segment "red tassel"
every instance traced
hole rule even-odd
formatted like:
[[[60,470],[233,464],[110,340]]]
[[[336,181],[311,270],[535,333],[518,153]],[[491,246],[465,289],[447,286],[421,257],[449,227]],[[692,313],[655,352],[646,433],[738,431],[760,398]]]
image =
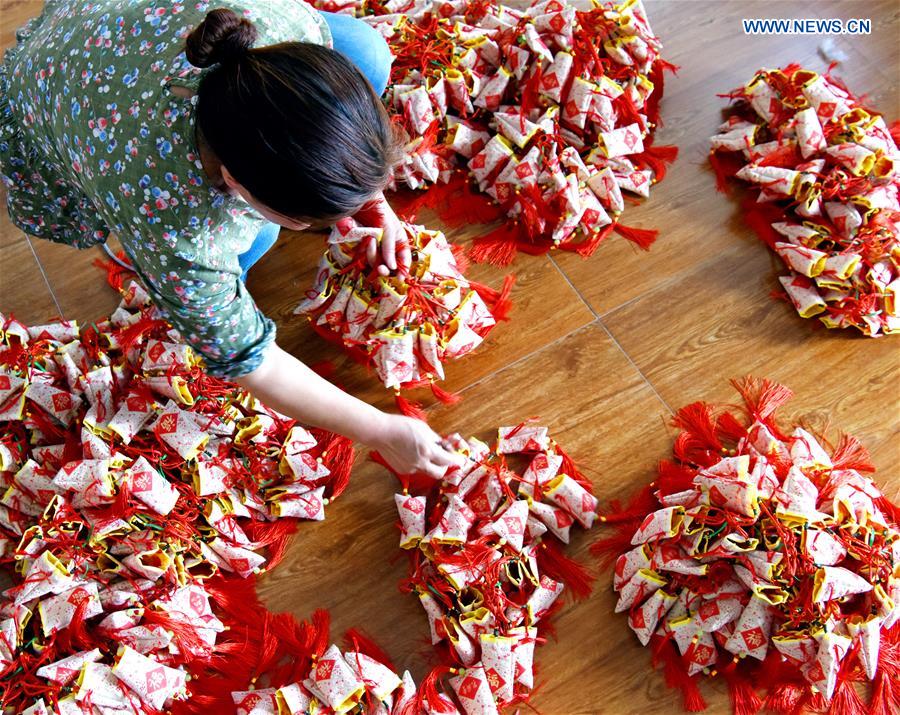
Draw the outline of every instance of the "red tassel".
[[[640,522],[650,512],[660,507],[653,490],[653,484],[644,487],[633,495],[624,507],[617,499],[610,502],[609,508],[599,517],[601,524],[621,524],[627,522]]]
[[[623,124],[637,123],[643,132],[646,128],[643,114],[638,110],[630,93],[626,93],[620,95],[612,102],[616,115],[621,118]]]
[[[411,417],[427,422],[427,416],[421,404],[411,401],[400,394],[398,392],[395,397],[395,403],[402,414]]]
[[[324,609],[317,609],[313,614],[311,620],[313,631],[313,637],[311,645],[311,653],[319,658],[327,649],[330,643],[330,615],[328,611]]]
[[[658,237],[660,231],[656,230],[641,229],[625,226],[620,223],[615,223],[614,228],[615,232],[632,242],[644,250],[648,250]]]
[[[369,459],[374,462],[380,465],[392,473],[396,477],[401,480],[405,488],[408,488],[406,484],[402,480],[403,475],[401,475],[397,472],[394,469],[385,459],[380,453],[376,451],[369,452]]]
[[[850,469],[866,473],[873,473],[876,467],[872,464],[869,452],[855,436],[843,434],[832,455],[833,469],[845,470]]]
[[[550,541],[543,541],[537,555],[540,570],[556,581],[561,582],[565,585],[567,591],[571,593],[576,600],[584,600],[591,595],[596,577],[584,565],[565,555],[557,543]]]
[[[509,319],[509,313],[512,307],[511,293],[516,280],[514,275],[508,274],[505,278],[499,294],[491,307],[491,311],[493,316],[496,321],[505,321]]]
[[[635,528],[648,513],[655,510],[659,505],[651,486],[646,486],[632,497],[628,504],[624,507],[617,501],[613,501],[606,513],[599,516],[600,525],[612,525],[616,528],[613,534],[600,538],[591,546],[590,551],[598,560],[602,568],[609,568],[622,553],[631,548],[631,541]]]
[[[900,624],[896,624],[890,629],[882,632],[877,671],[873,687],[870,709],[871,715],[894,715],[900,711]]]
[[[584,258],[592,256],[599,246],[612,232],[617,224],[611,223],[592,234],[584,240],[576,244],[565,243],[560,246],[564,250],[573,250],[579,255]]]
[[[147,626],[158,625],[171,633],[175,644],[180,651],[198,656],[204,656],[204,661],[211,653],[212,649],[197,632],[196,625],[182,619],[174,618],[166,612],[152,609],[144,609],[141,625]],[[116,632],[112,632],[113,638]]]
[[[667,166],[675,161],[678,155],[678,147],[674,145],[653,146],[652,141],[649,144],[645,142],[645,150],[631,159],[640,167],[646,167],[653,171],[654,176],[654,180],[657,184],[665,178],[667,171]]]
[[[895,143],[900,144],[900,120],[895,120],[890,126],[889,130],[892,137]]]
[[[447,194],[447,200],[435,206],[439,217],[449,227],[467,226],[473,224],[485,224],[505,219],[505,213],[502,207],[492,202],[487,195],[476,191],[464,174],[460,173],[453,180],[454,192]]]
[[[742,208],[745,222],[756,234],[760,239],[773,250],[776,242],[783,242],[784,238],[770,225],[774,222],[782,220],[784,215],[782,209],[776,204],[769,202],[759,203],[755,201],[754,193],[750,192],[742,203]]]
[[[221,611],[228,616],[239,620],[248,615],[246,610],[258,603],[255,587],[255,578],[246,579],[228,578],[221,576],[215,576],[205,582],[204,586],[210,597]]]
[[[450,668],[446,666],[437,666],[429,672],[420,684],[417,694],[417,704],[420,712],[452,713],[456,710],[449,701],[445,700],[438,688],[439,679],[444,675],[450,672]]]
[[[446,391],[434,382],[431,382],[430,388],[435,398],[444,404],[456,404],[462,399],[460,395]]]
[[[664,496],[677,493],[692,488],[695,471],[684,466],[668,460],[661,460],[658,465],[658,491],[660,495]]]
[[[450,244],[451,250],[459,272],[465,274],[468,270],[470,263],[466,252],[466,248],[464,245],[455,243]]]
[[[788,682],[772,685],[764,702],[765,709],[781,715],[794,715],[803,711],[804,707],[811,697],[811,692],[808,686],[801,684]]]
[[[68,654],[83,650],[90,650],[99,645],[98,639],[89,633],[85,619],[85,615],[90,599],[85,599],[77,605],[69,625],[58,633],[54,643],[59,653]]]
[[[430,207],[433,200],[437,200],[440,195],[448,188],[449,184],[434,184],[426,189],[414,190],[404,190],[393,193],[391,197],[391,206],[401,220],[409,222],[416,222],[422,209]]]
[[[414,221],[422,209],[430,209],[435,211],[447,227],[452,228],[465,225],[493,222],[505,216],[502,208],[492,203],[486,195],[475,191],[464,172],[460,171],[455,173],[447,184],[435,184],[423,191],[410,192],[404,191],[395,193],[392,197],[392,205],[397,213],[407,221]]]
[[[810,701],[812,697],[812,691],[809,685],[797,667],[786,661],[782,660],[781,654],[770,648],[769,654],[759,666],[755,681],[768,690],[764,702],[764,710],[783,715],[799,715]]]
[[[709,154],[709,163],[713,170],[716,177],[716,188],[719,193],[728,193],[728,179],[733,178],[743,165],[743,158],[739,153],[720,151],[714,151]]]
[[[620,554],[632,548],[631,541],[636,525],[630,523],[629,525],[619,524],[612,535],[604,536],[593,543],[590,548],[591,554],[596,557],[601,569],[607,569],[613,566]],[[604,521],[604,517],[600,517],[600,522]]]
[[[531,74],[526,80],[521,92],[520,110],[525,114],[538,107],[542,107],[541,89],[543,74],[539,63],[532,65]]]
[[[761,421],[768,421],[778,409],[792,399],[793,393],[788,387],[767,379],[747,376],[743,378],[731,380],[731,384],[740,394],[751,417]]]
[[[272,522],[262,521],[253,521],[244,528],[252,542],[258,546],[263,546],[267,548],[267,560],[266,569],[270,570],[282,561],[292,537],[296,533],[297,521],[293,519],[279,519]]]
[[[345,437],[329,432],[313,429],[312,433],[317,440],[323,464],[329,469],[329,475],[325,481],[328,491],[327,497],[332,500],[344,492],[349,483],[356,455],[352,441]]]
[[[680,691],[682,696],[682,708],[688,712],[699,712],[705,710],[707,706],[698,685],[696,676],[690,676],[683,661],[674,644],[670,641],[657,636],[653,636],[652,643],[652,661],[655,668],[662,664],[665,680],[668,687]]]
[[[329,644],[329,617],[327,611],[317,611],[309,622],[298,622],[289,614],[272,614],[258,600],[255,589],[255,579],[226,578],[218,576],[207,581],[206,586],[217,614],[229,628],[221,635],[211,655],[203,655],[188,664],[196,676],[189,681],[190,700],[172,703],[172,715],[197,715],[234,711],[230,691],[250,689],[258,677],[266,681],[257,685],[277,687],[306,678],[312,664],[312,657],[321,655]],[[148,612],[144,618],[176,632],[176,641],[185,639],[186,634],[180,634],[183,626],[162,613]],[[196,651],[189,645],[190,652]]]
[[[698,401],[679,409],[672,421],[675,426],[685,431],[693,442],[712,450],[721,451],[722,445],[716,431],[716,423],[711,405],[702,401]]]
[[[110,259],[105,260],[98,258],[93,261],[93,265],[105,271],[107,283],[116,290],[120,292],[122,291],[125,277],[135,276],[134,271],[118,264],[114,261]],[[124,251],[121,250],[115,255],[124,262],[128,262]]]
[[[543,637],[551,637],[555,640],[557,638],[556,623],[556,619],[558,615],[563,608],[564,604],[564,599],[558,598],[554,602],[545,612],[545,614],[538,625],[539,634]]]
[[[431,477],[423,474],[400,474],[390,465],[380,453],[374,451],[369,453],[369,459],[387,469],[390,473],[396,477],[405,490],[412,492],[417,493],[429,492],[440,484]]]
[[[499,290],[478,282],[470,281],[470,285],[482,299],[490,310],[492,315],[496,321],[503,321],[508,320],[508,315],[512,307],[512,301],[510,295],[516,280],[514,274],[509,274],[504,278],[503,286]]]
[[[390,657],[381,647],[377,645],[373,639],[360,630],[356,629],[349,629],[344,636],[344,641],[347,648],[364,654],[378,661],[387,666],[392,670],[397,670]]]
[[[143,341],[144,336],[151,334],[160,329],[168,329],[168,323],[160,319],[154,319],[144,315],[133,324],[117,332],[116,334],[121,350],[126,353]]]
[[[659,58],[652,65],[648,77],[653,84],[654,88],[647,101],[645,111],[649,122],[657,126],[662,126],[663,122],[661,120],[659,106],[664,95],[665,85],[664,72],[669,72],[676,73],[679,67]]]
[[[555,447],[557,454],[562,457],[562,462],[560,466],[561,472],[571,477],[590,493],[594,494],[594,486],[590,479],[579,469],[570,455],[566,452],[557,444]]]
[[[506,222],[484,235],[475,238],[469,253],[471,259],[477,263],[488,263],[498,266],[507,266],[513,261],[517,253],[517,243],[520,231],[518,225]]]
[[[843,672],[846,668],[842,667],[838,676],[838,680],[827,713],[830,715],[867,715],[868,709],[856,690],[854,682],[849,677],[842,677]]]
[[[883,496],[875,498],[874,502],[876,507],[889,519],[894,523],[900,523],[900,506],[896,505],[889,499],[886,497]]]
[[[755,163],[759,166],[772,166],[784,168],[792,168],[803,162],[803,158],[796,143],[782,145]]]
[[[722,672],[728,684],[729,693],[732,704],[733,715],[755,715],[763,705],[763,701],[745,675],[738,673],[735,669],[727,670],[723,669]]]
[[[724,412],[716,418],[716,432],[722,440],[735,444],[745,437],[747,433],[747,427],[730,412]]]

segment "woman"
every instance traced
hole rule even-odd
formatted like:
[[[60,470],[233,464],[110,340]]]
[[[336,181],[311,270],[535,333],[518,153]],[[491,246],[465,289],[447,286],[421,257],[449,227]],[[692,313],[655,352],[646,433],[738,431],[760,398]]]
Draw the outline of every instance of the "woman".
[[[115,233],[158,307],[205,360],[210,373],[231,378],[272,407],[307,424],[331,430],[379,450],[399,472],[423,471],[439,478],[457,458],[423,422],[382,412],[340,391],[276,345],[274,323],[261,314],[243,284],[244,273],[276,239],[279,226],[300,230],[364,212],[367,221],[377,218],[386,229],[379,258],[371,245],[370,259],[384,275],[410,262],[409,248],[396,240],[404,234],[383,195],[394,153],[391,125],[378,97],[387,81],[391,57],[383,40],[370,27],[352,18],[319,13],[300,0],[222,0],[215,3],[151,0],[47,1],[44,13],[23,28],[0,68],[0,162],[11,218],[26,233],[81,248],[103,242]]]

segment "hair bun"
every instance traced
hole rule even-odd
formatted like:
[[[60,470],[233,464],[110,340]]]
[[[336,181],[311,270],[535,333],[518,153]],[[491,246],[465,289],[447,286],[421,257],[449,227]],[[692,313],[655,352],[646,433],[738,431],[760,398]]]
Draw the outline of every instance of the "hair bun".
[[[257,38],[257,31],[252,22],[225,8],[219,8],[209,12],[206,17],[187,37],[185,50],[188,61],[196,67],[208,67],[214,64],[239,60],[253,45]]]

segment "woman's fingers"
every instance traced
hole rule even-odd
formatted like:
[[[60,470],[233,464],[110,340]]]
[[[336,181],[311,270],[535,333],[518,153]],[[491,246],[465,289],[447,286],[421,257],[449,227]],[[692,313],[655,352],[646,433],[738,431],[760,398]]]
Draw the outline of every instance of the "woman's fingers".
[[[460,467],[464,462],[466,457],[448,450],[442,447],[437,447],[430,456],[431,461],[436,464],[443,467]]]
[[[378,241],[373,235],[367,239],[366,248],[366,254],[367,262],[372,266],[376,266],[378,255]]]
[[[397,266],[396,256],[397,242],[397,232],[395,226],[387,225],[384,230],[381,248],[383,262],[391,271],[396,270]]]
[[[419,471],[436,480],[441,480],[447,471],[447,467],[429,463]]]
[[[446,449],[460,451],[468,447],[466,442],[459,433],[453,433],[445,436],[442,440],[442,445]]]
[[[464,456],[441,449],[436,449],[429,457],[429,461],[420,471],[433,478],[440,480],[445,476],[449,469],[462,466],[465,460]]]

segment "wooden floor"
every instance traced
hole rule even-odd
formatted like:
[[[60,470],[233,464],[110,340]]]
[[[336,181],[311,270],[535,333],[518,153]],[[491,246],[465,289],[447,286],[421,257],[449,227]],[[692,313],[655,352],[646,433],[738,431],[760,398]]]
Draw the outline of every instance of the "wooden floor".
[[[717,194],[705,160],[709,138],[719,121],[722,101],[715,96],[745,82],[757,68],[795,62],[824,71],[835,52],[845,58],[837,73],[891,120],[900,117],[897,83],[900,4],[893,2],[646,1],[647,8],[668,58],[682,68],[668,83],[658,144],[677,143],[682,157],[644,205],[628,209],[626,223],[663,229],[659,241],[648,254],[614,237],[588,262],[569,254],[519,258],[513,267],[518,276],[512,322],[499,327],[474,355],[450,366],[446,387],[463,394],[462,404],[429,410],[435,429],[488,436],[496,426],[538,415],[592,477],[601,500],[625,496],[653,477],[654,463],[669,454],[672,432],[666,424],[674,409],[697,399],[732,400],[728,379],[750,373],[783,381],[798,393],[784,417],[805,416],[833,437],[839,428],[857,434],[871,450],[885,490],[895,497],[900,486],[899,338],[870,340],[853,333],[820,330],[768,295],[777,284],[778,265],[741,222],[736,199]],[[303,526],[284,563],[262,581],[262,590],[269,607],[307,617],[317,606],[331,609],[337,630],[363,625],[402,666],[421,676],[425,668],[427,623],[418,603],[396,591],[405,567],[396,558],[392,480],[379,468],[361,459],[349,491],[329,509],[326,522]],[[568,607],[558,619],[558,637],[537,652],[542,685],[532,704],[545,715],[671,713],[681,709],[620,616],[614,616],[609,573],[603,573],[591,600]],[[80,252],[26,237],[10,226],[4,211],[0,226],[0,310],[32,323],[60,314],[88,321],[108,313],[118,301],[91,264],[100,250]],[[373,377],[353,367],[317,338],[291,311],[308,285],[322,240],[317,237],[287,236],[251,272],[249,286],[261,307],[277,321],[281,345],[308,361],[336,359],[340,382],[362,398],[387,407],[392,400]],[[742,34],[742,17],[871,17],[872,35],[853,37],[753,37]],[[0,0],[0,40],[8,46],[18,24],[39,11],[40,3]],[[729,705],[722,689],[709,685],[711,712],[726,712]],[[503,271],[476,266],[473,277],[498,285]],[[585,557],[591,536],[576,539],[570,551]],[[461,242],[482,230],[475,226],[449,236]]]

